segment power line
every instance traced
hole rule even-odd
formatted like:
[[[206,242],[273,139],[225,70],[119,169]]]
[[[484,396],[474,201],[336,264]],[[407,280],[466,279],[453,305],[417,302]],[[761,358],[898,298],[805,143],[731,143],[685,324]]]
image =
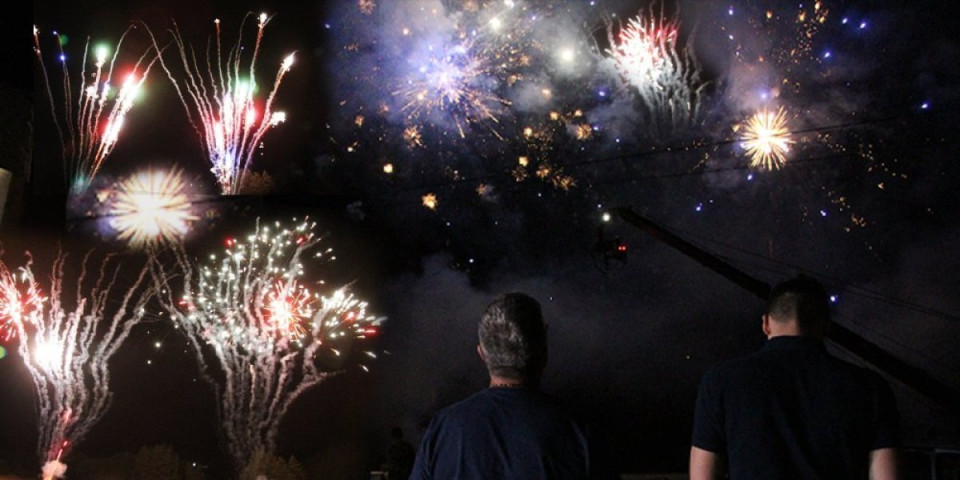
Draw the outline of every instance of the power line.
[[[816,275],[838,285],[842,285],[852,293],[868,299],[886,303],[918,313],[942,318],[955,321],[960,320],[958,316],[940,311],[912,302],[896,298],[862,287],[855,286],[851,283],[814,270],[803,268],[797,265],[766,258],[730,244],[710,239],[692,232],[679,230],[673,230],[709,243],[720,245],[748,256],[761,259],[781,267],[787,267],[794,272],[799,271]],[[955,373],[960,369],[928,355],[879,330],[840,314],[840,318],[847,318],[850,323],[873,334],[878,336],[925,361]],[[755,263],[751,264],[740,259],[739,263],[748,265],[781,275],[788,273],[783,271]],[[730,258],[719,255],[715,255],[729,263],[733,264]]]
[[[762,259],[768,262],[797,271],[803,271],[815,274],[819,277],[826,279],[835,284],[857,291],[856,294],[862,297],[882,302],[918,313],[951,321],[960,321],[960,316],[941,311],[910,301],[890,296],[879,291],[857,286],[848,281],[790,263],[771,259],[732,245],[688,231],[677,229],[676,231],[697,238],[702,241],[719,245],[751,257]],[[784,273],[754,263],[752,266],[777,273]]]
[[[707,143],[695,143],[666,147],[662,149],[643,152],[634,152],[602,157],[591,158],[563,163],[562,168],[576,168],[611,162],[622,162],[698,150],[702,150],[739,143],[741,139],[725,139]],[[960,108],[953,108],[930,113],[885,117],[791,131],[792,135],[808,133],[820,133],[870,125],[877,125],[897,121],[904,121],[919,117],[929,118],[956,112],[960,112]],[[658,173],[598,182],[592,182],[593,186],[611,185],[640,180],[672,178],[690,176],[700,176],[705,174],[747,170],[751,168],[748,164],[741,165],[667,173]],[[438,189],[458,185],[483,182],[508,177],[509,173],[495,173],[415,185],[394,189],[384,194],[399,195],[408,192]],[[827,155],[790,159],[789,164],[806,164],[848,157],[856,154],[847,152],[841,152]],[[947,146],[957,144],[960,140],[954,139],[926,145]],[[377,202],[376,205],[391,203],[389,202]]]

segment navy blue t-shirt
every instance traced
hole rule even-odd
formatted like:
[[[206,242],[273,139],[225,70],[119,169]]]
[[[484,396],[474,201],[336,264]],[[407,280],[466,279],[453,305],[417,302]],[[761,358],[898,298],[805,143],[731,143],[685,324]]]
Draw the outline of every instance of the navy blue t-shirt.
[[[867,479],[870,450],[900,446],[899,415],[890,386],[875,372],[837,359],[828,353],[822,341],[809,337],[779,336],[771,338],[759,352],[718,366],[708,371],[702,380],[696,406],[692,445],[726,457],[731,479]]]
[[[588,438],[586,430],[552,398],[535,390],[523,388],[487,388],[440,411],[432,420],[421,442],[410,480],[443,479],[511,479],[524,480],[547,479],[582,479],[595,478]]]

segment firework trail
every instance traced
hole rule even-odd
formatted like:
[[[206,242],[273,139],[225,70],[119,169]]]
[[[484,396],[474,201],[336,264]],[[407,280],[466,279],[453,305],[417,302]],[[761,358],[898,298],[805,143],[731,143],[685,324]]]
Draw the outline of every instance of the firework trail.
[[[35,384],[39,404],[38,415],[39,430],[38,453],[43,464],[45,478],[53,478],[47,472],[62,472],[66,467],[60,462],[103,416],[110,405],[112,395],[109,389],[109,361],[137,323],[144,317],[146,303],[152,295],[147,264],[142,267],[134,279],[121,278],[121,263],[110,254],[101,262],[92,261],[92,252],[87,253],[80,263],[79,272],[67,268],[68,255],[60,252],[53,263],[49,284],[44,285],[37,281],[32,268],[33,259],[28,252],[26,264],[15,273],[0,261],[0,324],[19,341],[18,350]],[[130,284],[120,298],[110,297],[118,283]],[[64,285],[64,279],[76,279],[76,290]],[[101,264],[97,269],[89,268],[94,263]]]
[[[145,249],[178,242],[186,235],[192,223],[198,220],[187,192],[188,188],[181,170],[174,169],[170,171],[142,171],[123,180],[115,187],[105,192],[105,203],[107,221],[116,234],[117,239],[127,243],[132,249]]]
[[[179,51],[184,77],[179,80],[161,58],[161,64],[175,87],[187,113],[188,118],[198,135],[223,194],[241,194],[241,186],[251,164],[255,152],[267,131],[286,120],[285,112],[273,112],[274,99],[282,80],[294,63],[294,53],[284,57],[265,102],[259,107],[257,98],[256,67],[265,27],[270,19],[265,13],[258,16],[258,27],[252,55],[247,60],[243,58],[243,31],[250,14],[246,15],[240,26],[237,43],[231,47],[224,58],[222,51],[220,21],[215,19],[216,34],[214,52],[208,46],[205,63],[199,63],[193,47],[185,43],[175,23],[171,32]]]
[[[346,354],[352,342],[375,335],[382,320],[368,315],[365,303],[348,292],[346,288],[328,289],[331,293],[322,295],[317,288],[323,281],[303,281],[313,274],[311,267],[331,256],[331,250],[319,250],[320,239],[313,234],[314,224],[303,221],[289,228],[277,222],[272,227],[258,224],[252,233],[241,239],[230,238],[222,255],[212,255],[203,264],[190,260],[182,249],[175,249],[176,272],[170,272],[157,261],[154,276],[164,293],[161,302],[191,343],[205,379],[215,388],[218,410],[229,452],[238,467],[242,467],[255,451],[275,451],[278,425],[289,407],[299,396],[336,372],[322,367],[322,361]],[[173,285],[174,275],[182,280],[182,285]],[[371,352],[364,352],[372,359],[376,356]]]
[[[743,124],[737,126],[734,130],[744,129],[741,138],[742,144],[751,161],[751,167],[764,168],[768,170],[779,169],[786,161],[786,156],[793,141],[790,137],[790,132],[787,126],[785,109],[781,106],[776,113],[764,109],[756,113]]]
[[[129,27],[121,37],[113,54],[108,60],[108,49],[104,46],[96,47],[92,53],[88,36],[84,52],[80,74],[81,87],[75,90],[67,67],[63,36],[55,32],[59,51],[58,60],[62,74],[62,105],[58,108],[42,54],[38,28],[34,26],[34,50],[40,67],[50,103],[51,112],[61,145],[65,174],[70,189],[78,193],[86,190],[117,143],[127,115],[133,106],[142,86],[159,55],[152,56],[153,49],[147,49],[123,78],[118,89],[113,82],[116,61],[124,39],[134,27]]]
[[[623,81],[633,88],[648,113],[650,123],[664,134],[681,128],[693,126],[700,118],[701,96],[706,84],[700,77],[700,70],[692,49],[692,42],[687,42],[685,47],[678,46],[679,24],[677,20],[665,18],[662,3],[660,13],[655,13],[652,6],[650,12],[630,19],[625,27],[610,20],[606,22],[607,39],[610,45],[606,52]]]

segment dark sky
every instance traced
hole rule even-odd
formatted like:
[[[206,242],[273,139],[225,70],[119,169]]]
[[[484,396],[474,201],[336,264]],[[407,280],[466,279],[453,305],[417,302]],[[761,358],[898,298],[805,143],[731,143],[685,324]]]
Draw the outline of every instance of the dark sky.
[[[279,451],[328,465],[334,457],[360,471],[377,466],[391,426],[399,425],[416,441],[434,411],[484,386],[484,370],[474,353],[476,317],[488,300],[499,292],[520,290],[541,300],[550,323],[551,357],[543,386],[609,435],[624,471],[683,471],[698,380],[707,367],[759,348],[761,302],[751,294],[652,237],[618,220],[605,227],[604,239],[619,237],[628,247],[626,261],[605,260],[596,248],[602,211],[625,205],[762,281],[774,283],[801,271],[822,279],[836,296],[835,321],[955,391],[960,391],[960,280],[956,127],[959,103],[956,34],[942,3],[823,2],[822,12],[790,2],[680,2],[681,34],[700,68],[700,113],[681,128],[666,128],[602,57],[607,47],[604,14],[631,17],[648,10],[645,2],[520,2],[510,10],[501,2],[266,2],[177,1],[169,2],[34,2],[34,24],[43,31],[56,29],[70,36],[69,50],[82,47],[84,36],[113,41],[132,20],[144,20],[161,39],[173,18],[184,36],[202,45],[216,17],[232,33],[246,11],[275,13],[265,31],[260,69],[267,80],[282,57],[295,49],[298,60],[278,91],[276,104],[288,112],[288,122],[268,133],[254,167],[276,179],[276,192],[266,197],[220,197],[176,92],[158,67],[98,180],[105,186],[140,168],[178,165],[192,179],[204,217],[188,237],[187,249],[202,256],[217,248],[223,237],[249,231],[254,219],[309,215],[320,220],[340,258],[328,277],[352,285],[387,321],[374,346],[383,353],[367,374],[353,368],[304,395],[280,425]],[[75,451],[99,458],[161,442],[219,472],[225,471],[209,387],[197,379],[195,359],[171,325],[158,320],[138,327],[112,363],[114,406]],[[52,254],[59,238],[101,242],[96,220],[82,216],[58,225],[59,158],[45,91],[35,90],[34,175],[18,228],[3,232],[4,262],[16,265],[23,250]],[[434,53],[459,34],[456,25],[489,25],[496,12],[530,63],[501,69],[497,61],[516,59],[481,30],[467,51],[485,58],[467,91],[481,93],[480,104],[447,103],[436,109],[410,107],[420,68],[436,68]],[[0,367],[4,390],[0,405],[0,458],[30,467],[33,453],[32,385],[10,342]],[[795,142],[781,170],[750,169],[732,127],[758,108],[785,106]],[[959,443],[958,416],[892,378],[911,443]],[[554,62],[566,45],[579,55],[573,65]],[[437,209],[424,208],[421,196],[436,194]],[[591,137],[578,140],[575,128],[589,125]],[[577,181],[571,189],[556,186],[565,175]],[[422,136],[419,144],[404,135],[413,126]],[[456,66],[470,65],[453,49]],[[132,33],[130,52],[143,47]]]

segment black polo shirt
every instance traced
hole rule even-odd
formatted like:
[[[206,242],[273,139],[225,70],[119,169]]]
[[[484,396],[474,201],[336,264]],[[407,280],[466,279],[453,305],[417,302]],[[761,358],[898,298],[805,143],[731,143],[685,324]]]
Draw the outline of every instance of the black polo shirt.
[[[718,366],[707,372],[701,382],[696,408],[692,445],[726,457],[731,479],[868,479],[869,452],[875,449],[900,446],[899,414],[889,385],[875,372],[837,359],[828,353],[822,341],[810,337],[779,336],[771,339],[756,353]]]

